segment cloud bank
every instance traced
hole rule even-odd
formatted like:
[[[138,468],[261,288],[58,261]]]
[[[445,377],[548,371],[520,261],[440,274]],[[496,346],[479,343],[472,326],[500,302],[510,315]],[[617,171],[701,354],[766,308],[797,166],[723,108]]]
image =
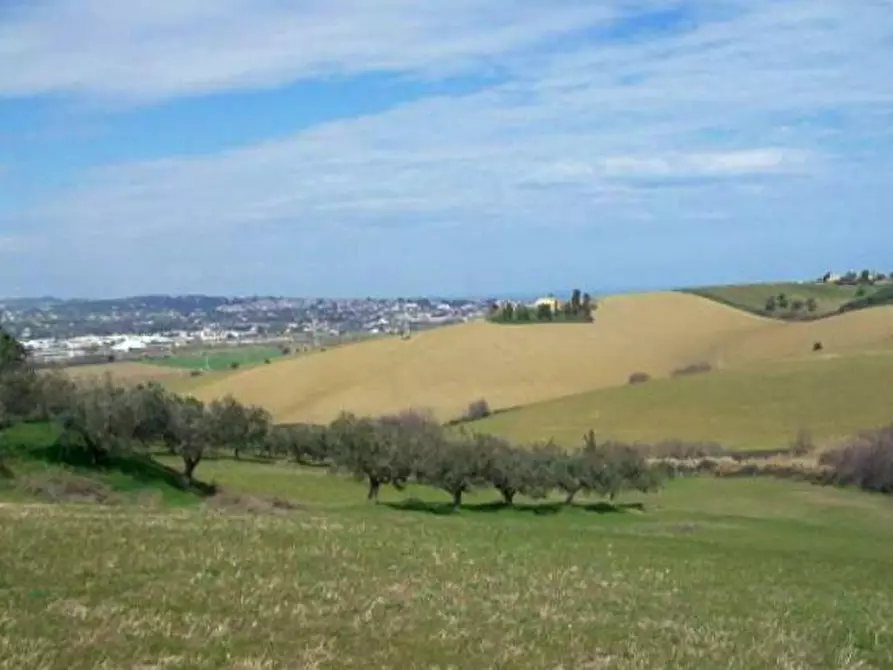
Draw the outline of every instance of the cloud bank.
[[[417,3],[408,0],[301,2],[235,0],[140,2],[54,0],[7,10],[0,22],[0,61],[23,65],[0,70],[0,95],[12,97],[67,94],[86,100],[160,104],[167,99],[377,72],[423,78],[493,75],[493,82],[472,92],[410,101],[374,115],[324,123],[284,137],[198,156],[180,156],[94,167],[72,188],[21,214],[38,245],[62,240],[97,273],[122,278],[117,294],[142,287],[253,290],[314,293],[498,290],[565,283],[574,274],[594,284],[629,268],[651,283],[728,277],[728,265],[738,263],[737,276],[787,275],[840,258],[842,240],[849,240],[851,255],[868,260],[879,244],[893,241],[879,218],[890,201],[893,136],[893,1],[858,2],[515,2],[508,0]],[[518,257],[544,255],[528,265],[533,277],[517,270]],[[19,286],[36,280],[23,265],[14,269]],[[761,251],[764,265],[741,261],[741,252]],[[684,274],[702,255],[701,275]],[[99,279],[82,284],[90,292],[106,284]]]

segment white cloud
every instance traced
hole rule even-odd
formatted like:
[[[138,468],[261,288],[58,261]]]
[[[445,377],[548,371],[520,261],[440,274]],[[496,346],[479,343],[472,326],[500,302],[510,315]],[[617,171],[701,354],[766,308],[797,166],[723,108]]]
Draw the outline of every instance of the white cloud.
[[[558,0],[546,3],[535,0],[433,0],[429,3],[410,0],[133,0],[43,0],[8,10],[0,31],[0,62],[16,64],[0,69],[0,95],[27,95],[60,91],[138,100],[147,100],[211,91],[274,86],[305,78],[382,71],[432,75],[461,71],[472,65],[493,65],[492,58],[613,19],[618,1]]]
[[[287,3],[249,3],[262,9],[251,19],[243,2],[177,4],[134,3],[133,16],[109,2],[92,1],[106,32],[91,47],[52,48],[33,37],[48,28],[32,14],[16,45],[39,57],[17,74],[0,73],[0,91],[64,90],[152,98],[211,88],[251,86],[334,72],[383,67],[420,73],[456,69],[499,57],[505,80],[476,93],[419,100],[372,116],[329,123],[285,138],[204,156],[115,165],[88,172],[78,186],[31,213],[32,228],[47,227],[96,254],[97,240],[112,240],[156,261],[173,252],[171,239],[208,256],[201,262],[245,264],[245,254],[295,253],[295,262],[320,272],[335,270],[324,259],[326,249],[371,245],[373,256],[409,258],[428,247],[422,236],[434,236],[443,249],[462,249],[459,230],[484,246],[542,231],[592,231],[633,241],[645,231],[671,243],[692,222],[741,231],[742,240],[772,236],[772,250],[784,249],[779,226],[790,228],[791,246],[798,254],[808,231],[839,225],[840,212],[863,211],[859,225],[880,227],[880,201],[893,190],[890,118],[893,113],[893,1],[869,0],[857,3],[771,0],[721,3],[733,10],[689,28],[644,39],[578,40],[530,48],[547,36],[610,17],[609,4],[495,2],[481,15],[470,1],[427,3],[352,4],[357,15],[345,20],[347,1],[303,5],[318,37],[292,49],[291,37],[266,48],[247,27],[275,17],[285,33],[297,25]],[[604,262],[621,262],[624,244],[617,242]],[[235,27],[222,20],[244,10],[245,26]],[[218,59],[204,58],[211,43],[226,52]],[[223,247],[226,235],[246,240],[240,247]],[[185,27],[194,32],[195,45],[181,40]],[[208,21],[209,38],[192,28]],[[455,274],[467,269],[444,256]],[[71,71],[59,65],[63,56],[72,62]]]

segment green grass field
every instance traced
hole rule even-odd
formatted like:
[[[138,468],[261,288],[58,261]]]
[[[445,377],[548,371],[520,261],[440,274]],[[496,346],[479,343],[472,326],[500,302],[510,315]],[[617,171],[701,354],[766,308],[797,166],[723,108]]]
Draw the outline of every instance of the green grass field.
[[[581,508],[546,515],[474,506],[490,499],[481,495],[455,517],[364,504],[362,486],[321,472],[288,466],[214,461],[199,466],[200,475],[244,492],[285,495],[301,505],[296,511],[258,515],[194,505],[177,509],[128,506],[0,504],[0,669],[180,668],[238,670],[312,668],[885,668],[893,666],[893,582],[888,579],[892,566],[893,505],[888,497],[767,480],[680,479],[646,501],[645,511],[589,512]],[[434,503],[442,497],[420,488],[406,493],[387,492],[388,502],[416,495]]]
[[[704,297],[750,312],[763,314],[766,303],[769,298],[784,293],[790,301],[799,300],[806,301],[813,298],[817,304],[817,310],[810,316],[819,317],[835,313],[845,304],[857,298],[858,287],[826,284],[783,282],[785,283],[772,283],[722,286],[687,289],[685,292]],[[876,288],[868,286],[866,295],[870,295]]]
[[[202,370],[221,371],[230,369],[233,363],[237,363],[241,367],[248,367],[262,364],[267,360],[274,360],[283,356],[281,348],[273,346],[243,346],[204,350],[174,355],[168,358],[151,360],[153,364],[190,370]]]
[[[506,411],[470,425],[474,430],[498,434],[519,442],[553,439],[568,446],[579,444],[584,433],[592,428],[601,437],[632,441],[653,442],[674,438],[697,441],[716,441],[733,448],[766,449],[786,446],[801,429],[809,430],[818,443],[831,443],[864,430],[893,423],[893,409],[887,389],[893,376],[893,352],[890,348],[872,353],[837,357],[818,354],[815,358],[766,364],[744,371],[721,371],[685,378],[657,380],[643,384],[589,392]]]

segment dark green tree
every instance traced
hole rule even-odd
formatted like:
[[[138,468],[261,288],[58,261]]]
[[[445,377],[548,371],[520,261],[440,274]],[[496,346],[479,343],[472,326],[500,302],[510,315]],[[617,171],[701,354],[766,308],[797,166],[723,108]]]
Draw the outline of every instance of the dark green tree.
[[[572,292],[570,303],[570,308],[572,313],[576,315],[580,313],[582,308],[582,298],[581,291],[575,287]]]
[[[24,366],[27,360],[27,350],[18,340],[4,330],[0,329],[0,374],[20,369]]]
[[[549,304],[544,303],[537,305],[537,320],[542,321],[553,321],[553,313],[552,308]]]

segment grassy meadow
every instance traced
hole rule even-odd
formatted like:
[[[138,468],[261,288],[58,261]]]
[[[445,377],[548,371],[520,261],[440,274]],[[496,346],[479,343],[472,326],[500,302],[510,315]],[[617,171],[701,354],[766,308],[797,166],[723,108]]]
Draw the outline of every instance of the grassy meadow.
[[[893,565],[889,541],[893,526],[893,503],[886,497],[770,480],[676,479],[637,512],[626,498],[615,507],[560,509],[547,505],[511,510],[497,509],[486,495],[472,498],[460,515],[437,515],[442,497],[421,487],[404,493],[388,491],[383,505],[367,506],[362,485],[318,471],[280,465],[210,461],[198,471],[237,492],[288,496],[296,509],[256,514],[240,507],[222,508],[200,503],[179,506],[0,504],[0,667],[4,669],[180,668],[238,670],[312,668],[694,668],[885,668],[893,665],[893,583],[887,578]],[[427,503],[390,506],[411,497]]]
[[[271,361],[284,357],[280,347],[274,346],[250,346],[228,347],[186,352],[153,361],[157,365],[188,370],[199,370],[222,371],[231,369],[234,364],[240,367],[246,367],[264,364],[267,360]]]
[[[731,448],[757,450],[779,448],[789,444],[801,429],[809,431],[819,446],[829,445],[864,430],[884,426],[893,422],[893,409],[887,389],[893,376],[893,348],[868,354],[846,356],[818,355],[813,359],[785,361],[740,371],[720,371],[683,378],[659,380],[570,396],[499,413],[469,425],[471,429],[497,434],[519,442],[553,439],[568,446],[579,444],[583,434],[591,428],[601,437],[637,442],[653,442],[674,438],[690,441],[713,441]]]
[[[701,296],[740,309],[759,314],[763,314],[768,299],[784,293],[790,301],[799,300],[805,302],[811,299],[816,302],[816,311],[809,316],[820,317],[837,313],[840,308],[858,297],[859,287],[833,284],[786,282],[720,286],[688,289],[687,293]],[[871,286],[866,286],[866,296],[877,290]]]

